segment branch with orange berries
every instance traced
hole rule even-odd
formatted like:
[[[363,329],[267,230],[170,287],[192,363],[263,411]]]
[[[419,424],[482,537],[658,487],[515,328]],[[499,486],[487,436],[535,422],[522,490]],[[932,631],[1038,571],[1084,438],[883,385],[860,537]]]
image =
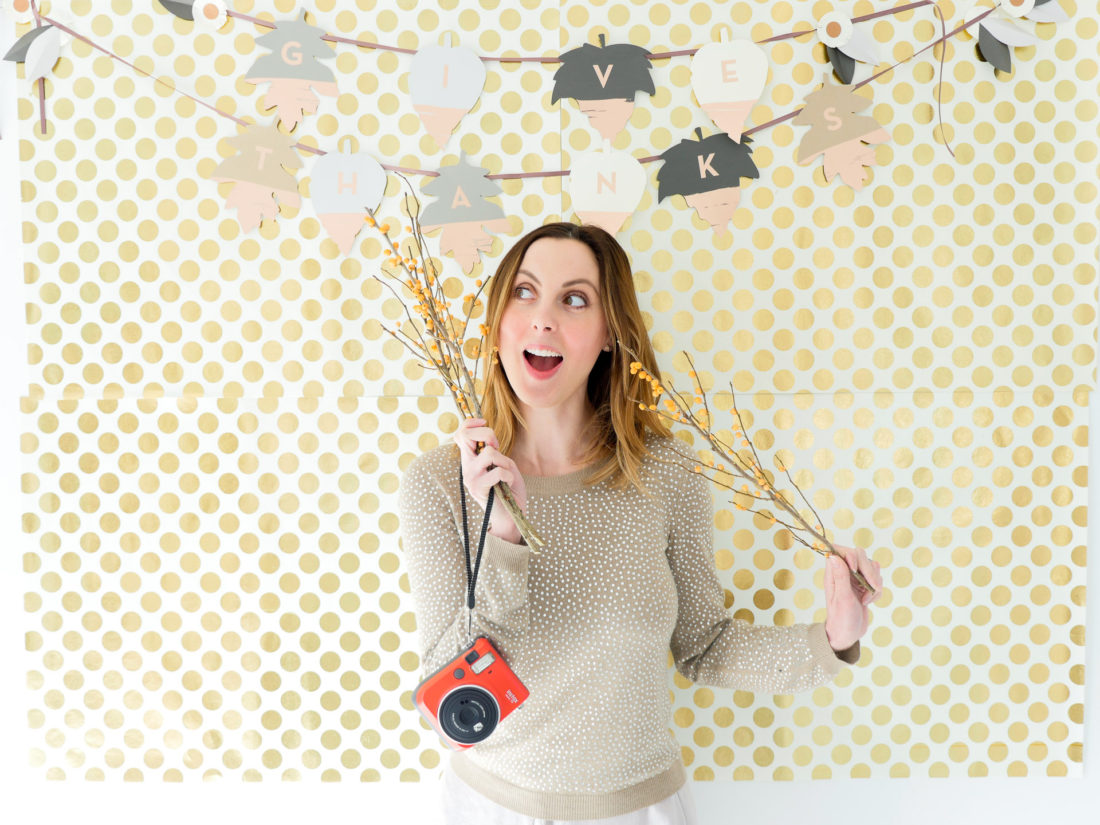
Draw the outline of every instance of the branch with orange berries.
[[[620,341],[620,345],[632,360],[630,366],[631,374],[648,383],[651,400],[648,404],[638,401],[639,408],[657,411],[660,416],[676,423],[690,425],[709,444],[712,451],[730,465],[729,471],[722,462],[715,467],[709,454],[705,463],[715,472],[739,476],[746,481],[739,490],[708,475],[695,458],[673,450],[690,463],[690,471],[702,475],[718,485],[734,492],[734,504],[738,510],[746,510],[767,520],[769,526],[782,525],[794,539],[823,556],[837,555],[843,557],[827,537],[821,518],[796,483],[780,458],[776,456],[775,461],[818,521],[814,527],[804,518],[786,492],[776,490],[772,476],[762,466],[759,455],[749,438],[730,383],[731,405],[739,426],[734,428],[733,436],[740,439],[742,450],[738,451],[723,441],[711,429],[711,416],[705,393],[699,384],[694,365],[688,353],[684,352],[690,367],[689,375],[695,381],[696,393],[689,403],[674,389],[668,389],[664,405],[671,413],[658,410],[658,400],[666,391],[659,379],[648,374],[635,354]],[[752,501],[770,502],[774,509],[789,517],[789,522],[771,512],[751,508]],[[851,578],[865,591],[876,592],[859,571],[849,569]],[[693,404],[700,404],[703,408],[697,413],[693,411]],[[800,533],[808,533],[813,541],[807,541]],[[687,465],[666,461],[686,469]]]
[[[438,371],[451,394],[461,414],[466,418],[483,416],[476,386],[477,361],[472,376],[466,366],[466,357],[481,359],[488,328],[484,323],[478,326],[480,337],[466,341],[466,334],[470,319],[483,305],[478,298],[485,286],[481,280],[476,281],[477,293],[463,295],[464,320],[460,323],[450,312],[448,298],[433,259],[423,253],[427,246],[419,220],[420,204],[415,195],[411,196],[415,211],[410,208],[410,195],[406,192],[403,209],[411,222],[403,228],[411,234],[402,253],[401,244],[391,239],[389,223],[380,223],[368,206],[364,223],[378,230],[385,240],[385,258],[382,272],[389,278],[400,283],[414,299],[411,313],[405,298],[390,284],[376,276],[372,277],[391,290],[401,303],[409,322],[403,330],[401,320],[396,325],[403,335],[382,325],[384,330],[408,349],[423,367]],[[546,543],[523,514],[508,484],[502,481],[494,485],[495,498],[508,510],[532,552],[537,554]],[[486,370],[499,368],[499,359],[494,346]],[[480,453],[486,444],[477,441],[476,452]],[[420,317],[420,327],[413,319],[413,311]],[[410,326],[416,337],[407,332]],[[408,184],[407,177],[397,173]]]

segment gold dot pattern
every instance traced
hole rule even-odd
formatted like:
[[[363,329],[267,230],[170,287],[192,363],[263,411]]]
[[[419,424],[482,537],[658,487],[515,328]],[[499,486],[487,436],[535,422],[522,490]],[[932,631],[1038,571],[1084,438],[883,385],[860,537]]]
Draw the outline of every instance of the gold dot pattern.
[[[74,40],[45,83],[49,133],[38,135],[38,97],[24,90],[18,104],[31,385],[23,402],[26,605],[30,726],[41,735],[29,758],[48,778],[418,780],[437,770],[445,751],[410,702],[418,677],[414,619],[397,540],[396,487],[402,465],[443,441],[458,423],[439,381],[410,364],[407,351],[381,330],[403,317],[399,303],[374,278],[381,246],[367,228],[344,258],[308,204],[310,155],[298,174],[305,202],[246,235],[210,173],[232,150],[237,126]],[[1014,50],[1010,78],[976,59],[973,39],[947,43],[942,92],[945,133],[956,159],[942,146],[934,96],[939,59],[931,50],[860,90],[893,140],[877,147],[871,181],[859,192],[793,161],[804,128],[785,123],[753,135],[759,179],[747,182],[729,234],[717,235],[678,196],[656,203],[655,163],[640,207],[620,232],[667,384],[688,388],[680,349],[690,351],[716,407],[731,383],[758,447],[784,458],[837,541],[862,546],[882,565],[887,591],[874,608],[861,663],[810,694],[775,698],[694,686],[675,674],[673,728],[693,780],[879,776],[1081,776],[1083,745],[1087,407],[1095,377],[1097,21],[1085,6],[1061,0],[1071,20],[1037,29],[1042,45]],[[301,15],[333,34],[417,49],[451,32],[485,55],[555,55],[599,36],[664,52],[719,40],[723,24],[759,41],[837,8],[832,3],[530,2],[345,3],[236,0],[236,11],[280,20]],[[332,66],[340,88],[297,128],[296,139],[331,151],[345,134],[383,163],[429,169],[457,161],[460,148],[493,173],[568,168],[572,154],[599,146],[598,135],[571,98],[551,105],[553,65],[490,62],[482,96],[441,152],[408,104],[408,56],[338,45]],[[198,33],[154,4],[76,0],[68,8],[74,27],[142,67],[230,113],[267,125],[262,89],[240,80],[258,55],[258,28],[234,19],[218,34]],[[821,561],[728,505],[715,514],[716,564],[736,616],[780,624],[825,619]],[[661,152],[710,123],[691,95],[689,57],[653,61],[654,95],[641,94],[614,146],[640,157]],[[750,122],[759,124],[797,108],[827,70],[823,46],[802,38],[768,45],[772,76]],[[512,232],[497,237],[470,279],[489,274],[510,242],[542,221],[574,216],[560,177],[499,181]],[[873,35],[893,61],[940,35],[932,13],[921,9],[873,21]],[[391,174],[382,212],[398,217],[402,181]],[[445,257],[450,295],[461,295],[467,278]]]

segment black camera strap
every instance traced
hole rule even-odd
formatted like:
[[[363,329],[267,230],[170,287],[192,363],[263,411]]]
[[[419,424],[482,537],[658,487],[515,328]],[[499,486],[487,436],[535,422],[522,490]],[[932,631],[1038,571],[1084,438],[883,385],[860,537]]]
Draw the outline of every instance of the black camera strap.
[[[494,498],[494,489],[490,487],[488,494],[475,562],[471,572],[471,559],[467,519],[466,501],[461,462],[459,468],[460,495],[463,524],[463,532],[468,589],[467,596],[467,607],[469,611],[473,610],[475,603],[475,586],[481,560],[485,538],[490,520],[490,515]]]

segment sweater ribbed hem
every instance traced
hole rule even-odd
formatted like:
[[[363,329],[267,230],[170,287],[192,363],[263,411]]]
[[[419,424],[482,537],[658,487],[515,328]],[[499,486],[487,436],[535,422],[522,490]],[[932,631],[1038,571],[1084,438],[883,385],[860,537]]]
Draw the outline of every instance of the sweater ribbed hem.
[[[583,820],[617,816],[641,809],[660,801],[677,792],[688,781],[682,762],[676,761],[665,771],[630,787],[609,793],[566,793],[538,791],[518,786],[496,777],[471,762],[464,751],[452,751],[449,755],[450,766],[456,776],[477,792],[496,803],[525,816],[542,819],[565,820]]]

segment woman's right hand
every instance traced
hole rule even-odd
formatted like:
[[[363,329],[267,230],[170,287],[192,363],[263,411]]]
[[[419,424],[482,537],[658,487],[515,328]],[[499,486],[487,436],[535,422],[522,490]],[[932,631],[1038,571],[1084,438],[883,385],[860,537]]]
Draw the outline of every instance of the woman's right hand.
[[[490,488],[502,480],[508,485],[521,511],[526,514],[527,495],[524,480],[514,461],[499,451],[499,442],[493,430],[486,426],[484,419],[470,418],[462,420],[453,438],[460,449],[464,485],[473,499],[485,509]],[[490,515],[491,531],[495,535],[509,539],[514,543],[520,543],[520,532],[507,508],[501,505],[499,495],[494,492],[494,501]],[[479,454],[476,449],[479,442],[484,445]]]

